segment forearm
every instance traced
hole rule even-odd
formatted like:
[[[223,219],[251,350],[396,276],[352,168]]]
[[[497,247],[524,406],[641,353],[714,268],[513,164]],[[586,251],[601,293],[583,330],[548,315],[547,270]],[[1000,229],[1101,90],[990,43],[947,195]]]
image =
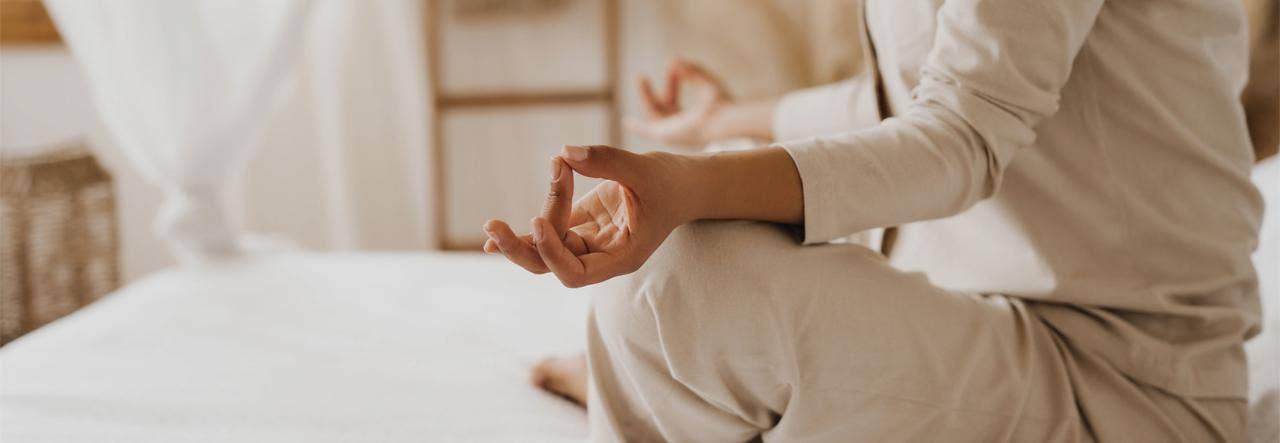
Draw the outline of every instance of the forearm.
[[[1029,143],[1033,135],[1028,125],[1015,120],[992,120],[987,116],[974,117],[986,127],[997,128],[1002,144],[990,145],[957,114],[934,104],[920,104],[899,117],[870,129],[790,142],[763,149],[702,155],[667,154],[677,167],[671,170],[673,196],[682,202],[676,220],[680,223],[702,219],[741,219],[805,225],[806,242],[820,242],[865,229],[951,215],[960,212],[993,192],[1014,148]],[[953,100],[971,102],[978,99],[958,96]],[[925,93],[941,94],[935,85]],[[982,105],[969,103],[975,109]]]
[[[790,155],[781,148],[771,147],[757,150],[719,153],[708,155],[679,156],[680,166],[677,171],[679,187],[685,190],[682,198],[687,202],[684,221],[703,219],[743,219],[795,224],[803,223],[803,195],[800,176]]]
[[[773,114],[778,102],[778,98],[763,99],[729,104],[720,109],[707,124],[705,136],[706,140],[721,140],[746,137],[768,141],[774,141],[773,126]]]

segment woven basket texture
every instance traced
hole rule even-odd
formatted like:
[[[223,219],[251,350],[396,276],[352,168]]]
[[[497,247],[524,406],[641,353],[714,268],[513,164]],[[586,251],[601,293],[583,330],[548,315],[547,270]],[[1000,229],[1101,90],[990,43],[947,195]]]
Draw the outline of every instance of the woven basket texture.
[[[118,255],[119,244],[114,192],[110,176],[87,150],[75,145],[40,154],[18,158],[0,157],[0,344],[7,343],[27,332],[72,312],[117,288],[120,282]]]

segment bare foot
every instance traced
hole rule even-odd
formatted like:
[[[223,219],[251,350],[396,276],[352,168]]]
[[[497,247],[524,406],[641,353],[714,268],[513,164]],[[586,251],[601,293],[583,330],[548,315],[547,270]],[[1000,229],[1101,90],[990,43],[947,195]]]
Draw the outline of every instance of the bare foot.
[[[583,407],[587,406],[587,363],[584,354],[580,353],[569,357],[553,357],[542,360],[532,367],[530,379],[531,383],[538,387],[571,400]]]

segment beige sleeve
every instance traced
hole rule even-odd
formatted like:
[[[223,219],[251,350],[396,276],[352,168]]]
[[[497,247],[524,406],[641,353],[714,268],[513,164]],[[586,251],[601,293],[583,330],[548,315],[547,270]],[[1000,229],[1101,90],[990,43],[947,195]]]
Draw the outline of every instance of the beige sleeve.
[[[913,102],[902,114],[868,129],[777,144],[791,153],[801,176],[804,196],[804,243],[819,243],[866,229],[954,215],[994,193],[1000,184],[1002,173],[1018,149],[1030,145],[1035,139],[1034,125],[1057,111],[1060,88],[1066,83],[1074,58],[1092,27],[1103,0],[1036,2],[1012,0],[951,0],[940,9],[934,46],[922,69],[920,85],[913,91]]]
[[[871,127],[879,123],[881,119],[878,109],[873,72],[865,69],[863,73],[840,82],[791,92],[783,96],[775,107],[773,119],[773,132],[775,140],[784,141],[830,134],[834,134]]]

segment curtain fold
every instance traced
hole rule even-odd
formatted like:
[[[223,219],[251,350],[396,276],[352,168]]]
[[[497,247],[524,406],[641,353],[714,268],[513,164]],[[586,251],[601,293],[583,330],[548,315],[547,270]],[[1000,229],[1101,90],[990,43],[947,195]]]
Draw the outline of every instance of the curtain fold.
[[[426,53],[420,0],[382,0],[370,2],[318,0],[310,51],[303,66],[306,82],[298,91],[307,95],[314,118],[314,142],[309,149],[317,159],[322,179],[317,185],[325,221],[323,248],[339,250],[366,249],[429,249],[430,169],[429,164]]]
[[[45,0],[46,5],[70,50],[83,69],[95,105],[111,138],[139,173],[164,190],[164,201],[154,227],[181,262],[188,263],[236,255],[246,250],[246,238],[233,224],[228,205],[227,182],[242,169],[267,121],[281,100],[284,80],[292,72],[304,41],[313,2],[306,0],[278,0],[267,2],[252,0],[114,0],[106,3],[74,0]]]

